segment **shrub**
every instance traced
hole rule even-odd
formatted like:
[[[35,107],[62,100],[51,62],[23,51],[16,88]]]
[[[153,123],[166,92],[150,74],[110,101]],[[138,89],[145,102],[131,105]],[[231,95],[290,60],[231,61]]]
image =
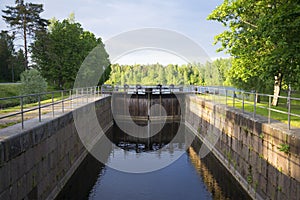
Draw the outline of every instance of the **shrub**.
[[[39,71],[35,69],[25,70],[21,75],[21,78],[20,95],[35,94],[45,92],[47,91],[47,84],[46,80],[42,77]],[[27,103],[35,102],[38,101],[38,96],[32,96],[24,98],[24,102]]]

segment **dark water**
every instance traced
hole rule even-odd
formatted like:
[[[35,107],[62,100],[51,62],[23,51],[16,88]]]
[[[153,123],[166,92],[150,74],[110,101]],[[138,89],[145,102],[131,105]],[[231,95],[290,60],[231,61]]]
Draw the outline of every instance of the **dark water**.
[[[170,165],[166,167],[152,172],[144,173],[130,173],[119,171],[104,165],[98,161],[93,156],[88,155],[62,191],[56,199],[86,199],[123,200],[132,199],[136,200],[171,199],[185,200],[204,199],[251,199],[220,163],[211,154],[200,160],[197,153],[202,143],[198,139],[194,139],[191,146],[186,149],[185,142],[194,136],[184,127],[184,138],[180,138],[176,141],[170,142],[175,136],[179,128],[179,123],[167,123],[163,128],[161,132],[148,139],[135,138],[124,133],[116,126],[107,134],[111,141],[117,146],[122,148],[112,147],[107,155],[107,163],[119,162],[132,167],[137,166],[143,166],[140,164],[147,161],[156,162],[163,162],[164,160],[174,158],[174,162]],[[177,160],[175,159],[178,154],[182,155]],[[163,151],[156,150],[165,147]]]

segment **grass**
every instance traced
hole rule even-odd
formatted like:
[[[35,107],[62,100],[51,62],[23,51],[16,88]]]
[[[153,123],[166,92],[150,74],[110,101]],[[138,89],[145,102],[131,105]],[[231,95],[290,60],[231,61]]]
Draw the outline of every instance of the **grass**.
[[[0,98],[4,97],[17,96],[19,93],[19,88],[20,84],[0,84]]]
[[[12,112],[20,111],[20,98],[18,98],[14,99],[0,100],[0,114]],[[20,84],[13,83],[11,84],[1,84],[0,82],[0,98],[10,97],[15,96],[19,96],[19,88]],[[42,99],[41,104],[51,103],[52,99],[52,94],[46,94],[48,95],[44,95],[40,98]],[[54,101],[57,101],[62,99],[61,97],[61,93],[60,92],[56,92],[55,94],[54,92]],[[24,108],[26,108],[33,107],[38,105],[37,101],[36,103],[28,103],[24,103]],[[54,87],[49,86],[47,91],[55,91]],[[64,94],[64,98],[68,97],[70,95],[68,94]],[[25,97],[23,100],[26,102],[28,99]]]
[[[19,94],[19,88],[20,84],[0,84],[0,98],[15,96],[18,96]],[[17,99],[12,99],[14,100],[1,100],[0,103],[0,108],[4,108],[6,107],[18,105],[21,102]]]
[[[268,106],[269,108],[269,101],[268,97],[262,97],[260,103],[257,103],[256,112],[256,114],[266,117],[268,117],[269,113]],[[271,111],[270,113],[271,119],[277,120],[287,124],[288,122],[288,115],[283,113],[280,113],[275,111]],[[285,112],[288,112],[287,104],[285,99],[280,99],[278,106],[271,106],[271,109],[277,110]],[[237,99],[236,98],[234,102],[232,97],[228,97],[227,100],[227,105],[229,106],[233,106],[237,108],[242,109],[242,99]],[[226,100],[227,99],[223,96],[219,97],[207,94],[203,95],[201,95],[202,98],[219,102],[225,104]],[[291,103],[291,113],[300,115],[300,101],[292,100]],[[250,112],[254,112],[254,108],[253,101],[247,100],[245,98],[244,110]],[[300,127],[300,117],[294,116],[290,116],[291,121],[291,126],[298,127]],[[293,94],[293,96],[291,97],[299,98],[300,94]],[[254,99],[250,97],[249,99]]]
[[[22,122],[20,120],[16,122],[11,122],[3,124],[0,124],[0,129],[2,129],[16,124]]]
[[[21,108],[21,106],[19,105],[17,106],[15,106],[0,110],[0,114],[2,114],[14,112],[19,112]],[[38,106],[38,102],[34,102],[36,103],[29,103],[24,105],[23,108],[24,109],[30,108],[33,107]],[[52,103],[52,98],[50,94],[50,98],[49,96],[46,100],[41,101],[41,105],[46,105],[44,104]],[[62,98],[59,93],[59,98],[58,96],[57,98],[58,94],[55,95],[57,96],[53,98],[54,102],[56,102],[62,99]],[[64,99],[68,97],[70,95],[66,95],[65,94]]]

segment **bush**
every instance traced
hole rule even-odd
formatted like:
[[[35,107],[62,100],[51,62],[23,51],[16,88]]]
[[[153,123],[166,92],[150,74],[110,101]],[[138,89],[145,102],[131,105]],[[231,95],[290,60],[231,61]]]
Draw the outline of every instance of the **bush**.
[[[21,78],[20,95],[35,94],[45,92],[47,91],[47,84],[46,80],[42,77],[39,71],[35,69],[30,69],[32,70],[28,70],[24,71],[21,75]],[[32,96],[24,98],[24,102],[27,103],[35,102],[38,101],[38,96]]]

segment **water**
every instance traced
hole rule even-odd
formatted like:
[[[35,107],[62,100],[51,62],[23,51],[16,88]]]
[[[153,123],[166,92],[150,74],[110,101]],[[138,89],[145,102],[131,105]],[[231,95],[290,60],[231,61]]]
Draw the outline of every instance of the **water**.
[[[138,169],[145,167],[143,164],[146,160],[153,162],[162,163],[166,160],[174,160],[172,164],[158,170],[146,173],[131,173],[120,171],[104,165],[96,160],[93,156],[89,155],[87,157],[72,177],[57,199],[88,199],[92,200],[97,199],[119,200],[136,199],[141,200],[166,199],[179,200],[184,199],[188,200],[201,199],[251,199],[236,182],[233,178],[211,154],[200,160],[197,154],[202,143],[197,138],[193,141],[191,146],[186,148],[186,142],[194,136],[184,127],[185,137],[175,141],[170,142],[175,136],[179,127],[179,123],[169,123],[164,126],[161,132],[148,139],[139,139],[125,134],[116,126],[107,134],[110,139],[117,147],[112,147],[107,156],[107,163],[111,166],[119,166],[111,164],[116,163],[120,166],[135,167]],[[159,152],[158,149],[164,149]]]

